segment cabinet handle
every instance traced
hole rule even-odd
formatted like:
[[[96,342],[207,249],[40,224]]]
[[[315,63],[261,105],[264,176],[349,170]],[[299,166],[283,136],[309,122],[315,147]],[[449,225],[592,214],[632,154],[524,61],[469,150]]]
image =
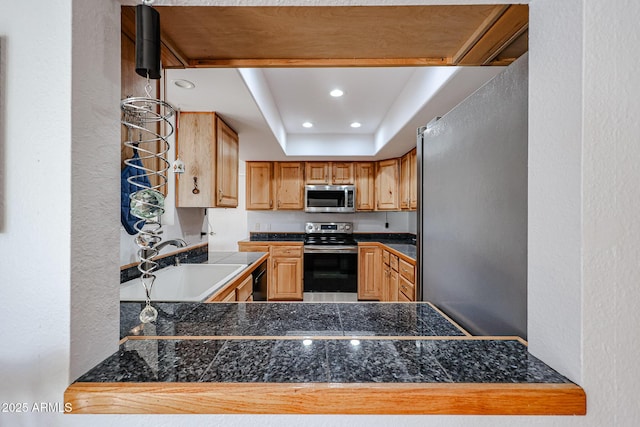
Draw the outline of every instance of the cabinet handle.
[[[282,201],[278,200],[277,205],[278,208],[280,208],[281,204],[281,202]]]
[[[269,207],[272,208],[273,206],[273,202],[271,199],[269,202]]]
[[[218,190],[219,194],[219,201],[222,201],[223,195],[223,190],[221,189]]]

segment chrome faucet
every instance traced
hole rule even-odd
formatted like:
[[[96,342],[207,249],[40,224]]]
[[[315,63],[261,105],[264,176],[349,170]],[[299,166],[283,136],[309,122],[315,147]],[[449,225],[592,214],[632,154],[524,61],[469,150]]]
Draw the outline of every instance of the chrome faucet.
[[[171,240],[163,241],[154,246],[150,246],[146,248],[141,249],[141,258],[147,260],[148,260],[151,255],[152,251],[156,253],[154,255],[158,254],[160,250],[169,245],[172,245],[178,248],[182,248],[187,246],[187,243],[182,239],[173,239]],[[150,268],[152,263],[143,263],[145,268]]]
[[[182,239],[171,239],[173,240],[169,240],[162,242],[153,247],[159,252],[162,248],[169,245],[172,245],[178,248],[182,248],[187,246],[187,243]]]

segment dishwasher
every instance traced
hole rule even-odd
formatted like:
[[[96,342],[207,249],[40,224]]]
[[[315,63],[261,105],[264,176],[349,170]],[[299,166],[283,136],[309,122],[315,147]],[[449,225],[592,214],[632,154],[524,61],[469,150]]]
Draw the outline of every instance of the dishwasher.
[[[257,267],[252,273],[253,281],[253,301],[267,301],[267,283],[268,279],[267,268],[267,261],[265,261]]]

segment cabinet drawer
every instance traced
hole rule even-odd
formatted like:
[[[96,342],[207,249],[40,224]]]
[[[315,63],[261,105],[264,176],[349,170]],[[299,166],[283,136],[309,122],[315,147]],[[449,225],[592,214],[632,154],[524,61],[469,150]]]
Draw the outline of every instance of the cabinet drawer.
[[[399,261],[400,272],[401,276],[405,277],[408,281],[412,283],[412,284],[415,283],[415,266],[403,260]]]
[[[383,250],[382,256],[383,260],[383,264],[389,265],[390,263],[390,254],[387,250]]]
[[[238,247],[238,251],[241,252],[269,252],[269,245],[265,243],[251,243],[239,242]]]
[[[235,292],[237,301],[242,302],[247,301],[252,295],[252,290],[253,278],[250,274],[236,289]]]
[[[415,289],[414,284],[410,282],[404,277],[400,276],[399,281],[399,300],[401,300],[405,297],[409,299],[409,301],[415,301]]]
[[[399,271],[399,259],[396,255],[390,254],[390,261],[389,263],[391,268],[396,271]]]
[[[275,245],[271,247],[270,254],[271,257],[287,257],[291,258],[302,257],[303,253],[303,249],[302,246],[275,246]]]
[[[398,302],[412,302],[412,300],[403,293],[404,292],[398,291]]]

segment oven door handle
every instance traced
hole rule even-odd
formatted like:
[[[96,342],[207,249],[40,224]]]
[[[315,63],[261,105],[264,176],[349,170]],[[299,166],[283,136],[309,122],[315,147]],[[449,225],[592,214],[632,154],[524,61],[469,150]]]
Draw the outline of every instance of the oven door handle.
[[[328,249],[330,248],[318,248],[304,247],[304,253],[311,254],[357,254],[357,247],[334,248]]]

